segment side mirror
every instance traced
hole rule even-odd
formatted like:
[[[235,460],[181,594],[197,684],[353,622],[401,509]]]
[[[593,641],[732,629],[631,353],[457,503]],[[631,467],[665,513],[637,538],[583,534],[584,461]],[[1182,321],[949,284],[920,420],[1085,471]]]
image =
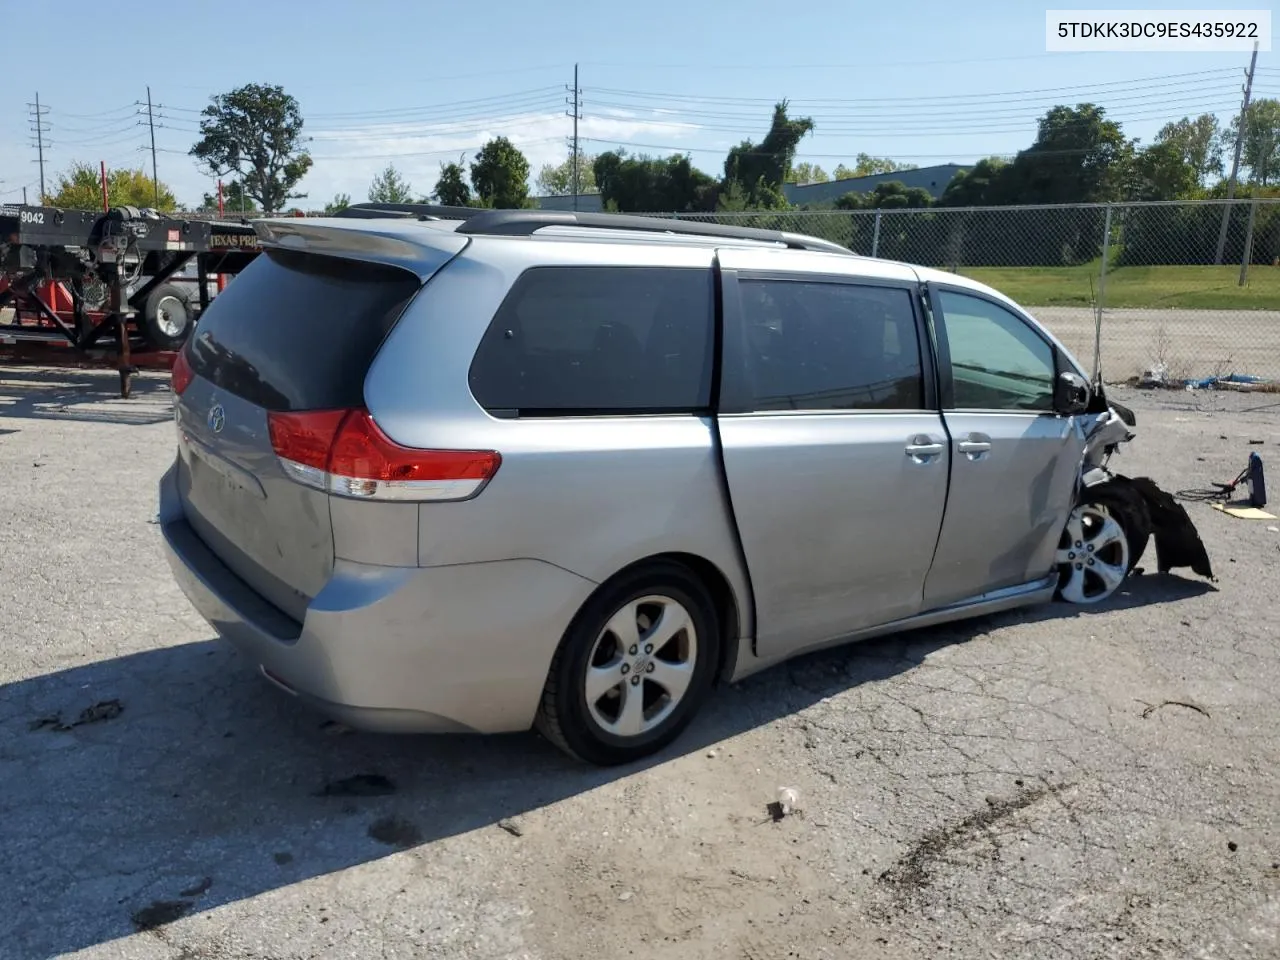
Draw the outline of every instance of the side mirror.
[[[1087,381],[1077,373],[1070,371],[1065,371],[1059,374],[1055,382],[1054,409],[1062,415],[1075,415],[1085,412],[1090,403],[1092,391]]]

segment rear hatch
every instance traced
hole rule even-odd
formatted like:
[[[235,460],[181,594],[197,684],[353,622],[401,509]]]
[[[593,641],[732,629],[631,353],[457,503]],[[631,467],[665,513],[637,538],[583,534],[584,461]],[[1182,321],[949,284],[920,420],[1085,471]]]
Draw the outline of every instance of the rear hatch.
[[[360,408],[367,371],[383,340],[424,280],[399,267],[271,248],[260,255],[208,306],[183,352],[194,377],[175,401],[179,436],[178,489],[187,520],[198,536],[232,571],[279,609],[300,622],[308,605],[333,572],[334,546],[328,494],[288,478],[274,451],[268,427],[269,413]]]

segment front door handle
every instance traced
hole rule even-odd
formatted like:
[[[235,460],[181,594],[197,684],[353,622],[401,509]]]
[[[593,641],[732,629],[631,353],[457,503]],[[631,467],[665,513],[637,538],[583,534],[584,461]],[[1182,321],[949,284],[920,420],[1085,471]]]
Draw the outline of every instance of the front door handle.
[[[925,462],[931,458],[939,456],[945,451],[945,446],[941,443],[933,441],[928,436],[918,436],[911,439],[906,447],[906,454],[919,462]]]
[[[957,451],[964,454],[971,460],[980,460],[992,450],[992,444],[989,437],[981,434],[971,434],[965,439],[957,442]]]

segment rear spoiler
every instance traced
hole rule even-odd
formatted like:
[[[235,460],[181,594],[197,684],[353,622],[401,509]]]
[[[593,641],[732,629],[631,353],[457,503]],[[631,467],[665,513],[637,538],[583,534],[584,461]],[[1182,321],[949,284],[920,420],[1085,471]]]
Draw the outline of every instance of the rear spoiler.
[[[424,282],[468,245],[469,239],[450,230],[426,229],[398,218],[372,224],[367,222],[338,223],[331,219],[299,219],[273,218],[254,220],[253,226],[263,250],[280,249],[396,266],[414,274]]]

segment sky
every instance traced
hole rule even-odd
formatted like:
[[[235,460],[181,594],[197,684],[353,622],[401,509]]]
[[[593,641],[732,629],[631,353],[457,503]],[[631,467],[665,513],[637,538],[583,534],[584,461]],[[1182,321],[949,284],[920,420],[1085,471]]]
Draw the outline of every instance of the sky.
[[[1044,6],[1020,0],[987,0],[984,6],[927,0],[877,4],[810,0],[798,7],[757,0],[650,0],[633,4],[500,0],[471,4],[405,0],[261,0],[251,7],[182,3],[119,10],[86,0],[0,0],[7,81],[0,90],[0,202],[20,201],[24,185],[34,199],[39,179],[29,105],[39,96],[47,129],[46,184],[74,161],[152,169],[145,100],[151,87],[159,175],[185,206],[195,207],[215,182],[188,154],[209,97],[250,82],[279,84],[300,102],[314,166],[300,186],[303,209],[318,209],[340,192],[365,200],[371,179],[391,162],[422,195],[431,192],[443,162],[471,157],[487,139],[505,134],[527,155],[534,170],[567,157],[574,64],[579,66],[582,147],[588,154],[621,147],[638,154],[690,153],[696,166],[718,176],[728,147],[765,136],[774,101],[788,98],[793,116],[811,116],[816,124],[795,158],[831,169],[863,152],[924,166],[1013,153],[1033,141],[1038,117],[1056,103],[1097,102],[1132,135],[1147,143],[1165,122],[1204,112],[1217,112],[1224,123],[1238,111],[1248,53],[1046,53]],[[1260,53],[1254,97],[1280,96],[1280,42],[1275,53]],[[74,25],[74,40],[57,42],[59,25]],[[1117,8],[1184,8],[1132,1]]]

